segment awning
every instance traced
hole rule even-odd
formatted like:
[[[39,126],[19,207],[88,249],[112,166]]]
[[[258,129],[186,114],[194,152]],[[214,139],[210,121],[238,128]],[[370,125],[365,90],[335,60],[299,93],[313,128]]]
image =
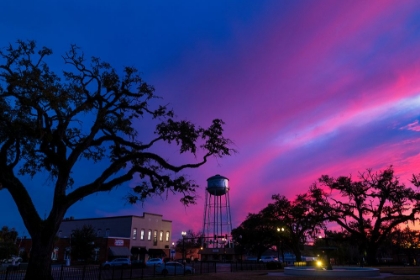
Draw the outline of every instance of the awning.
[[[132,247],[131,250],[131,254],[138,254],[143,255],[148,253],[148,251],[143,247]]]
[[[148,255],[153,256],[158,256],[163,257],[161,256],[166,256],[166,253],[161,249],[149,249],[148,251]]]
[[[130,250],[126,247],[121,247],[111,246],[109,248],[111,255],[116,256],[129,256],[131,255]]]

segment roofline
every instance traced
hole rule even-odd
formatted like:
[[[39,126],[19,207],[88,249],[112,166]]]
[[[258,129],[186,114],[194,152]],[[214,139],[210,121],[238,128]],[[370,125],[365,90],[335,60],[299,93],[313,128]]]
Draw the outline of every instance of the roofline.
[[[63,219],[62,222],[78,221],[91,220],[101,220],[106,219],[125,218],[134,218],[132,217],[139,218],[144,218],[146,214],[149,215],[151,215],[163,217],[163,215],[161,214],[157,214],[148,212],[144,212],[142,216],[134,215],[128,215],[116,216],[102,217],[84,218],[74,218],[72,217]],[[162,219],[162,221],[169,222],[173,222],[170,220]]]

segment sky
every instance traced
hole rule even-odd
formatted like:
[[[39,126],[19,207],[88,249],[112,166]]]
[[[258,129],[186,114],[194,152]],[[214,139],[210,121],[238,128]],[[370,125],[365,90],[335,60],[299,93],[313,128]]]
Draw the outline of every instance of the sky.
[[[153,85],[165,104],[173,108],[179,120],[186,119],[204,127],[210,125],[212,119],[221,118],[225,123],[225,135],[232,140],[236,154],[226,158],[212,159],[202,168],[185,171],[199,186],[197,204],[186,208],[179,202],[180,196],[155,197],[142,204],[130,205],[123,201],[133,181],[108,193],[92,195],[72,206],[66,215],[81,218],[127,215],[141,215],[145,212],[156,213],[173,222],[173,240],[179,239],[184,230],[201,231],[203,226],[205,187],[209,177],[219,174],[229,178],[229,193],[233,228],[238,227],[248,213],[256,213],[270,203],[272,194],[280,194],[292,199],[298,194],[303,193],[324,173],[331,176],[354,175],[367,169],[382,170],[392,165],[401,181],[408,185],[411,174],[420,172],[420,1],[398,1],[272,0],[150,1],[128,0],[124,1],[96,0],[49,1],[7,0],[0,2],[0,47],[4,48],[18,40],[35,40],[39,46],[53,48],[54,56],[51,60],[53,70],[61,72],[61,57],[73,43],[79,45],[87,56],[96,56],[120,69],[126,66],[135,66],[141,73],[144,80]],[[4,189],[0,194],[0,224],[16,228],[21,235],[28,234],[9,194]],[[26,183],[41,216],[50,211],[52,188],[42,176]],[[93,165],[76,170],[81,177],[89,178]],[[162,151],[170,160],[179,160],[176,155]]]

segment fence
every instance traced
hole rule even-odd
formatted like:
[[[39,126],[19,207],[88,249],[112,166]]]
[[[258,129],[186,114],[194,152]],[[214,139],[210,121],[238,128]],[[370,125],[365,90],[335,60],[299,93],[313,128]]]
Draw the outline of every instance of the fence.
[[[258,270],[265,270],[270,267],[268,263],[254,262],[233,262],[235,263],[231,263],[231,267],[230,271],[233,272],[239,271]]]
[[[74,266],[51,266],[51,274],[55,280],[113,280],[144,279],[148,278],[161,277],[162,275],[157,273],[155,267],[141,267],[133,265],[133,266],[124,268],[120,267],[112,267],[109,269],[105,269],[98,265]],[[267,269],[266,263],[235,262],[229,263],[205,262],[194,262],[187,265],[192,267],[195,274],[201,274],[225,272],[231,272],[249,270],[260,270]],[[23,280],[27,269],[5,269],[0,271],[0,280]],[[183,274],[183,271],[175,271],[168,274],[168,276],[173,275],[178,275]]]

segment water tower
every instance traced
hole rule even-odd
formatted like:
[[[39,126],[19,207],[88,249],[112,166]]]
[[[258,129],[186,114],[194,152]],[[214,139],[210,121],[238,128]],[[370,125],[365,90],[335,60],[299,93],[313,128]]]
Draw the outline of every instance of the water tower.
[[[205,197],[204,222],[203,233],[206,238],[203,240],[206,244],[207,248],[220,248],[225,246],[229,241],[231,235],[232,227],[230,209],[229,193],[228,178],[219,175],[215,175],[207,179],[207,185]]]

